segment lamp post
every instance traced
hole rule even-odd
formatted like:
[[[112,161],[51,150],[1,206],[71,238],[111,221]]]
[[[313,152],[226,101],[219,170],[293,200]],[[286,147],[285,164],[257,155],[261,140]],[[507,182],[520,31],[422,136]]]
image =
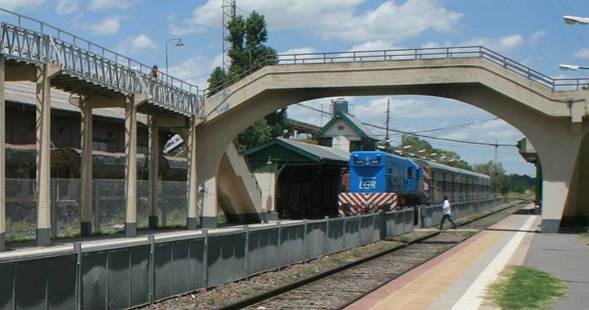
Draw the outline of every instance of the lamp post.
[[[589,67],[585,67],[576,65],[562,64],[560,64],[559,67],[561,70],[566,71],[574,71],[585,70],[589,70]]]
[[[182,38],[171,38],[166,41],[165,48],[165,60],[166,70],[166,74],[168,74],[168,43],[174,41],[176,42],[175,46],[177,47],[181,47],[185,45],[184,44],[181,39]]]
[[[563,16],[563,19],[565,23],[573,25],[574,24],[580,24],[585,25],[589,24],[589,17],[570,16]]]

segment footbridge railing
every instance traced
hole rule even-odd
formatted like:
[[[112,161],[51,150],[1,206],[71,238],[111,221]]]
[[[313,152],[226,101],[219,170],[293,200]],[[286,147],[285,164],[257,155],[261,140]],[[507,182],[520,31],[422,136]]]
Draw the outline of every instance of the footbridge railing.
[[[35,64],[52,63],[60,65],[64,73],[72,77],[84,80],[107,89],[125,94],[143,94],[149,102],[165,110],[190,116],[196,113],[200,105],[198,86],[183,81],[159,71],[157,79],[151,77],[151,67],[84,39],[73,34],[35,19],[31,18],[0,8],[0,51],[6,59],[24,63]]]
[[[355,62],[388,61],[425,60],[472,58],[479,58],[496,64],[512,72],[537,83],[553,91],[564,91],[579,90],[589,86],[589,78],[560,78],[556,79],[482,46],[466,46],[462,47],[450,47],[382,50],[363,51],[329,52],[290,54],[271,56],[255,65],[247,72],[224,85],[214,89],[203,90],[204,95],[217,91],[228,86],[241,78],[264,66],[278,64],[282,65],[348,63]]]

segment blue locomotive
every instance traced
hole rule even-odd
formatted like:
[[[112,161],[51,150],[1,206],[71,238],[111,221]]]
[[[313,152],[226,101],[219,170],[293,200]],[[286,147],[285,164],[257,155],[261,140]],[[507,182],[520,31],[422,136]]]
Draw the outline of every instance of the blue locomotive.
[[[349,162],[349,173],[344,183],[345,190],[339,194],[338,201],[340,215],[346,215],[371,212],[383,209],[390,210],[400,206],[411,206],[419,204],[441,202],[443,195],[448,195],[452,201],[456,202],[486,198],[489,193],[490,178],[485,175],[420,159],[412,159],[378,151],[358,151],[352,153]]]

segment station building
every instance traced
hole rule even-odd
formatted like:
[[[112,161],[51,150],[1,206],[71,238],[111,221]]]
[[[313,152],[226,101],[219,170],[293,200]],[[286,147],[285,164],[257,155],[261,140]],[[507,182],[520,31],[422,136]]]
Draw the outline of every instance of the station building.
[[[262,199],[263,209],[267,210],[270,218],[294,219],[311,218],[322,218],[326,216],[337,216],[338,212],[337,206],[338,196],[342,183],[342,171],[348,166],[349,153],[341,150],[282,138],[277,138],[270,142],[258,147],[249,150],[244,154],[262,189]]]

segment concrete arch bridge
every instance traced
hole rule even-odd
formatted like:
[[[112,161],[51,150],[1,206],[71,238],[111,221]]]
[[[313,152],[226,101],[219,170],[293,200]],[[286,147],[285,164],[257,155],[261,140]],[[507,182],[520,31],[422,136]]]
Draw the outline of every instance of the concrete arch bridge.
[[[584,89],[589,83],[588,79],[554,79],[483,47],[476,46],[423,49],[411,49],[379,51],[282,55],[261,68],[204,100],[201,112],[194,124],[193,136],[198,184],[209,194],[202,197],[204,220],[215,217],[217,208],[216,194],[217,186],[216,177],[223,151],[236,135],[262,116],[291,104],[317,98],[339,96],[412,95],[436,96],[458,100],[482,109],[499,117],[521,131],[535,146],[543,168],[543,186],[544,190],[542,231],[557,231],[563,218],[587,218],[589,214],[588,191],[584,190],[589,184],[589,143],[586,117],[589,112],[589,91]]]

